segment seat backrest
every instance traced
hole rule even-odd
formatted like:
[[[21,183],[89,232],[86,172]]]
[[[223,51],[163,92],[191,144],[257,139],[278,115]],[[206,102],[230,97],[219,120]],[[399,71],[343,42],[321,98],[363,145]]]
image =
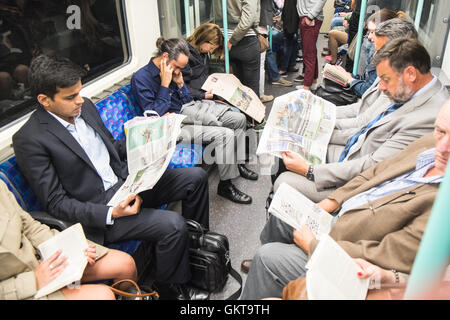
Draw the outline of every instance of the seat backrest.
[[[96,103],[96,107],[103,122],[116,140],[121,139],[125,137],[124,128],[124,123],[137,116],[141,115],[140,111],[130,99],[131,93],[130,95],[128,85],[121,88],[100,101]]]
[[[0,163],[0,179],[5,182],[9,190],[13,193],[19,204],[25,211],[39,211],[43,210],[43,208],[35,194],[34,194],[25,178],[20,172],[17,166],[15,155],[11,157],[7,159]]]

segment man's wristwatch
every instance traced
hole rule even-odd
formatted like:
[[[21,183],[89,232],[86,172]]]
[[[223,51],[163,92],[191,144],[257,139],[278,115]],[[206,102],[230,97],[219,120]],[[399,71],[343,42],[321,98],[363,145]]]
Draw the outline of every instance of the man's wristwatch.
[[[307,175],[305,175],[308,180],[313,181],[315,180],[313,171],[314,169],[312,165],[310,165],[308,170],[306,174]]]

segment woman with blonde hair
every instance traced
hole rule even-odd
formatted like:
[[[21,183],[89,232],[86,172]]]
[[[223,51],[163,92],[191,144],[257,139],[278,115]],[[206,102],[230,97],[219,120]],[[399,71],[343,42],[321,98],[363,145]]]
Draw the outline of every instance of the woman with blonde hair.
[[[211,23],[206,23],[199,26],[190,37],[187,38],[189,49],[189,61],[185,68],[182,71],[184,80],[188,88],[195,100],[212,99],[214,95],[210,92],[206,92],[200,88],[209,76],[208,59],[209,58],[208,54],[214,54],[215,56],[222,57],[224,53],[224,38],[219,26]]]

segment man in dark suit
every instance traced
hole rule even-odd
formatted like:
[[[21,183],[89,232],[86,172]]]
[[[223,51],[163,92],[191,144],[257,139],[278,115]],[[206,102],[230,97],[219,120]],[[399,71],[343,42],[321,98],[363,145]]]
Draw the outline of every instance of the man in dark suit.
[[[152,190],[145,191],[138,195],[131,195],[124,201],[115,207],[108,207],[107,203],[124,182],[128,174],[126,159],[125,141],[115,141],[104,125],[92,101],[80,97],[82,86],[81,79],[84,73],[78,66],[63,58],[39,56],[32,63],[30,69],[30,85],[39,105],[28,121],[13,137],[13,144],[18,165],[49,214],[67,221],[80,222],[86,230],[88,238],[99,243],[111,243],[124,240],[142,240],[155,245],[155,270],[153,276],[171,293],[182,293],[182,297],[187,299],[206,298],[207,296],[185,285],[190,278],[188,255],[188,234],[183,217],[196,220],[207,228],[209,227],[209,201],[207,176],[201,168],[180,168],[166,171]],[[182,200],[182,216],[175,212],[158,209],[162,204]],[[169,298],[179,298],[180,296],[170,294]]]

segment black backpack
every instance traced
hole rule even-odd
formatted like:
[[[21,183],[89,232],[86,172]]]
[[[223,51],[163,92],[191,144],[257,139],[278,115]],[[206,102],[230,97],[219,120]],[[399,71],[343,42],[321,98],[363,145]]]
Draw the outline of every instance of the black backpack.
[[[206,230],[197,221],[186,219],[190,240],[189,256],[190,266],[192,276],[189,284],[193,286],[207,291],[211,293],[222,290],[226,283],[229,274],[238,281],[240,286],[238,290],[226,299],[228,300],[235,300],[240,296],[242,287],[242,279],[240,275],[236,270],[232,268],[229,252],[229,243],[227,237],[218,233]]]

